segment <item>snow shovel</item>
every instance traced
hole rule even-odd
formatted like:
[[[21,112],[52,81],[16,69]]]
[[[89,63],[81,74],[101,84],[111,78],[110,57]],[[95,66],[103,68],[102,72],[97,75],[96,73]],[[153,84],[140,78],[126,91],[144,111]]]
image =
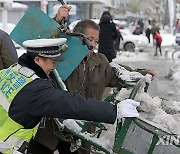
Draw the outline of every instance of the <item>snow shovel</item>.
[[[55,37],[63,38],[67,38],[67,42],[66,43],[68,46],[67,50],[61,53],[65,60],[61,62],[56,62],[56,68],[64,82],[68,77],[78,65],[87,54],[89,50],[88,48],[92,48],[91,47],[87,39],[83,34],[77,33],[71,33],[66,31],[67,29],[66,24],[61,26],[53,19],[43,12],[38,8],[34,6],[30,8],[29,8],[21,19],[11,33],[10,36],[16,43],[23,47],[22,43],[26,40],[32,39],[49,38],[57,38]],[[79,40],[74,36],[78,36],[83,39],[83,43]]]

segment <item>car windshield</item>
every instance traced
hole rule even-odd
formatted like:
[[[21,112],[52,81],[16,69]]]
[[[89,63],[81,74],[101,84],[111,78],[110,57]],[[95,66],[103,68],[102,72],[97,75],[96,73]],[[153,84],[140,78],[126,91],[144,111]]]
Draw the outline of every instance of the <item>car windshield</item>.
[[[125,35],[132,35],[132,34],[129,29],[125,28],[127,29],[121,29],[120,32]]]

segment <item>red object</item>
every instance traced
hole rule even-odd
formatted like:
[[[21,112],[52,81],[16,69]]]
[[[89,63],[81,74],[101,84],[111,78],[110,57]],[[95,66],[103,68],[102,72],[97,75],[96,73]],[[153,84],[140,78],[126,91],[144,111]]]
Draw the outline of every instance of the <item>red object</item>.
[[[155,41],[158,43],[162,43],[162,38],[158,32],[156,32],[154,36]]]

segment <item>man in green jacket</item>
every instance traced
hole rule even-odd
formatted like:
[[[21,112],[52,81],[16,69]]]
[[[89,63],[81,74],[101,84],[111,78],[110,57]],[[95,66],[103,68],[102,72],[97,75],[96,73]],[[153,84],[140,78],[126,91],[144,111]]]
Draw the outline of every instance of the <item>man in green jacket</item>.
[[[138,81],[141,78],[143,78],[143,75],[138,72],[137,72],[126,66],[122,67],[122,65],[115,65],[116,67],[110,63],[110,65],[107,59],[103,54],[99,53],[95,53],[94,50],[95,50],[99,40],[99,31],[100,31],[99,27],[96,23],[91,20],[83,20],[79,22],[78,22],[76,26],[74,28],[73,32],[81,33],[85,34],[90,41],[93,48],[78,66],[73,72],[67,80],[65,81],[68,91],[72,92],[76,92],[83,96],[88,97],[96,98],[97,99],[102,100],[102,96],[104,91],[106,87],[118,87],[119,89],[125,87],[125,88],[129,86],[134,82]],[[90,145],[83,142],[83,146],[89,150],[90,150]],[[91,133],[95,131],[95,127],[91,126],[89,128],[89,132]],[[89,153],[89,152],[82,150],[81,149],[79,153],[84,154]],[[124,73],[130,77],[128,78],[123,78],[123,70],[125,71]],[[143,74],[145,75],[148,71],[149,70],[144,70]],[[125,67],[131,71],[126,70],[124,67]]]

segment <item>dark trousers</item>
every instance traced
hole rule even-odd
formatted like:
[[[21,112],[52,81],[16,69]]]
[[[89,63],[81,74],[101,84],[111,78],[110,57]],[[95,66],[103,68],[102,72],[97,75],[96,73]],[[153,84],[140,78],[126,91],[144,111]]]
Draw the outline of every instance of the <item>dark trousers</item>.
[[[54,151],[51,150],[46,147],[38,142],[34,140],[31,140],[28,148],[28,153],[35,154],[54,154]],[[78,151],[73,152],[71,153],[70,148],[71,145],[68,143],[64,141],[60,141],[62,142],[59,142],[57,148],[56,147],[56,151],[57,149],[60,154],[78,154]]]
[[[41,144],[38,142],[34,140],[31,140],[28,148],[27,152],[33,154],[53,154],[54,152]]]
[[[158,55],[157,50],[159,49],[160,54],[162,57],[161,44],[162,43],[156,43],[156,47],[155,56],[157,56]]]
[[[53,120],[51,119],[46,119],[46,127],[44,128],[40,128],[36,134],[35,139],[32,139],[29,144],[28,149],[28,153],[35,154],[54,154],[54,151],[58,150],[60,154],[76,154],[77,151],[76,151],[73,153],[70,152],[70,143],[68,143],[59,139],[54,135],[54,131],[57,130],[56,125],[55,125]]]
[[[148,41],[150,44],[150,35],[146,35],[147,39],[148,37]]]

